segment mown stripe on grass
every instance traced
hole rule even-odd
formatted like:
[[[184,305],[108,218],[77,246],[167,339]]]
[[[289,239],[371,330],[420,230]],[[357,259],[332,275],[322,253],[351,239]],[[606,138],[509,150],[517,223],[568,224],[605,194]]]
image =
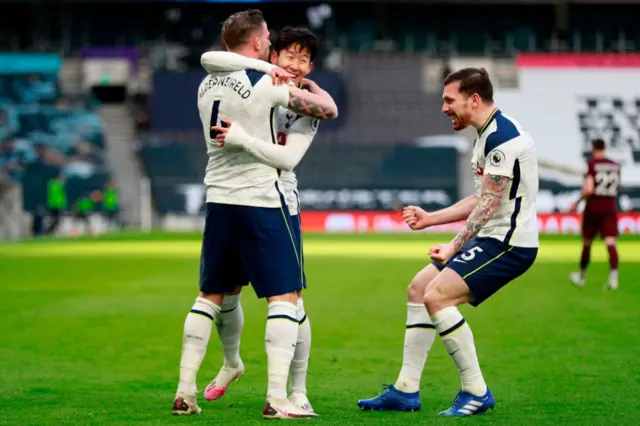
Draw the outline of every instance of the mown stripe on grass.
[[[200,243],[196,241],[110,241],[78,242],[57,242],[36,244],[0,246],[0,257],[81,257],[85,256],[98,257],[121,256],[164,257],[199,258]],[[391,241],[385,242],[363,241],[331,241],[315,239],[305,242],[305,257],[323,256],[365,258],[403,259],[428,259],[427,252],[431,243],[419,241]],[[578,261],[581,247],[577,242],[542,242],[537,260],[548,262]],[[619,246],[621,262],[640,262],[640,242],[623,242]],[[603,245],[597,244],[593,246],[592,257],[593,261],[603,261],[607,259],[607,252]]]

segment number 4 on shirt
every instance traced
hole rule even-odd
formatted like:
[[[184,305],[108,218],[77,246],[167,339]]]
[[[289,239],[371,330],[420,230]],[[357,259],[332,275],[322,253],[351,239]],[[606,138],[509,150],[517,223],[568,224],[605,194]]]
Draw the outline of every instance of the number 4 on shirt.
[[[220,100],[216,100],[213,104],[210,122],[210,137],[211,139],[215,139],[220,132],[212,130],[211,128],[218,125],[218,114],[221,101]],[[223,122],[222,121],[219,125],[222,127],[229,127]]]

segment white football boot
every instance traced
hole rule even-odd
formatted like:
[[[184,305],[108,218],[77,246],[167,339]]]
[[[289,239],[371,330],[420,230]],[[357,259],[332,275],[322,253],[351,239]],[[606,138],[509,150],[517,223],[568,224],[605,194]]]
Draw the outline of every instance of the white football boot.
[[[201,408],[197,404],[195,395],[191,396],[180,393],[176,396],[173,405],[172,410],[172,414],[178,416],[200,415],[202,412]]]
[[[586,282],[585,278],[581,276],[580,272],[573,272],[569,274],[569,278],[570,280],[575,286],[580,287],[585,287]]]
[[[314,417],[319,416],[315,412],[308,399],[306,395],[301,392],[294,392],[289,395],[288,400],[295,406],[300,410],[305,412]]]
[[[318,416],[314,413],[310,413],[297,407],[288,399],[282,399],[268,398],[263,408],[263,418],[268,419],[289,419],[287,420],[316,417]]]
[[[244,375],[245,369],[243,363],[242,362],[236,367],[230,367],[223,365],[216,377],[206,386],[204,393],[204,398],[209,401],[214,401],[223,397],[230,383],[237,380]]]

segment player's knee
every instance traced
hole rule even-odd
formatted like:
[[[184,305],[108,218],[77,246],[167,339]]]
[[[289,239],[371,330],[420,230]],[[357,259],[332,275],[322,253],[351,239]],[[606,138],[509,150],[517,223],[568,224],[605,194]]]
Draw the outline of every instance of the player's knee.
[[[221,309],[222,312],[234,310],[239,305],[241,296],[239,292],[235,294],[226,294],[222,302]]]
[[[607,246],[615,246],[616,244],[616,238],[614,237],[605,237],[604,241]]]
[[[224,296],[223,294],[216,294],[201,292],[199,292],[199,297],[207,300],[219,306],[221,306],[223,302]]]
[[[441,286],[436,277],[435,279],[430,282],[423,294],[422,300],[426,307],[428,312],[432,315],[434,314],[442,308],[442,304],[446,302],[446,298],[442,291]]]
[[[417,303],[422,303],[425,292],[429,283],[433,281],[435,276],[438,272],[431,264],[428,267],[420,271],[412,280],[410,284],[407,289],[407,294],[408,302]]]
[[[225,296],[234,296],[239,295],[242,291],[242,287],[237,287],[231,292],[225,293]]]
[[[588,247],[590,247],[592,242],[592,239],[588,239],[587,238],[583,239],[583,246]]]
[[[411,282],[407,289],[407,298],[408,302],[420,303],[421,299],[424,294],[426,285],[424,285],[415,277]]]
[[[441,310],[448,307],[470,302],[474,299],[467,285],[455,272],[450,271],[449,275],[445,272],[439,274],[428,284],[423,297],[423,301],[430,315],[434,315]]]
[[[268,303],[275,302],[286,302],[294,304],[297,304],[298,298],[298,294],[295,290],[294,292],[288,293],[282,295],[272,296],[267,298]]]
[[[434,290],[430,290],[424,293],[423,302],[429,314],[433,315],[442,309],[443,305],[442,300]]]

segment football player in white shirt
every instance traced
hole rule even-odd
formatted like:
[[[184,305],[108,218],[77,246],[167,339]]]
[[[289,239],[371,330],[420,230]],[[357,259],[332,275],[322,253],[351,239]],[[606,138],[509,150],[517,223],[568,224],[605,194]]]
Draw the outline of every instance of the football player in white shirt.
[[[302,116],[281,107],[276,115],[277,129],[277,145],[251,137],[235,123],[225,122],[226,127],[218,126],[213,129],[219,133],[217,139],[221,146],[240,146],[261,161],[282,170],[279,180],[280,187],[284,193],[293,223],[293,230],[301,260],[304,265],[301,236],[300,208],[296,176],[293,170],[308,149],[317,131],[319,121],[311,117]],[[294,76],[292,81],[295,85],[324,96],[330,96],[311,81],[304,79],[311,71],[313,62],[318,50],[318,39],[309,29],[288,27],[279,32],[272,49],[271,64],[254,60],[229,52],[214,51],[203,54],[201,62],[208,73],[250,68],[269,73],[280,67]],[[237,308],[220,317],[217,328],[225,356],[224,363],[218,374],[205,389],[204,398],[213,401],[223,397],[230,382],[244,374],[244,366],[239,355],[240,337],[243,325],[243,317],[238,292],[224,300],[238,299]],[[288,398],[296,407],[309,413],[315,413],[307,397],[306,380],[311,340],[310,324],[301,295],[298,301],[298,314],[299,326],[298,339],[291,367],[291,391]],[[307,287],[305,276],[303,287]]]
[[[300,114],[322,119],[334,119],[338,113],[336,105],[330,97],[316,95],[285,84],[273,84],[272,77],[258,71],[248,70],[212,73],[203,80],[198,91],[198,103],[209,159],[204,180],[206,187],[206,209],[200,268],[200,292],[185,321],[180,369],[180,379],[172,410],[175,415],[199,414],[201,410],[196,403],[196,376],[205,354],[213,323],[222,315],[237,308],[237,302],[225,296],[250,282],[258,297],[267,299],[266,349],[268,361],[268,380],[267,401],[263,409],[264,418],[292,418],[309,417],[309,413],[299,410],[287,398],[287,380],[297,340],[299,327],[297,298],[303,284],[302,266],[292,229],[293,225],[284,197],[278,186],[279,170],[261,162],[241,148],[227,147],[221,148],[216,141],[217,132],[211,128],[229,120],[240,125],[231,129],[228,135],[241,128],[264,141],[276,142],[275,113],[280,105]],[[231,15],[222,25],[222,38],[228,50],[253,59],[267,59],[270,45],[268,28],[259,10],[249,10]],[[273,75],[290,78],[289,73],[279,70]]]
[[[433,262],[417,274],[408,288],[408,308],[402,369],[396,382],[375,398],[357,401],[360,408],[368,410],[416,411],[421,407],[419,392],[421,375],[437,331],[459,371],[462,387],[450,408],[441,412],[441,416],[465,416],[479,414],[494,408],[495,400],[485,383],[478,361],[472,331],[456,306],[465,303],[478,306],[505,285],[527,271],[535,261],[538,249],[536,199],[538,191],[538,172],[535,146],[531,136],[515,121],[494,106],[492,84],[485,69],[467,68],[450,74],[445,80],[442,112],[451,118],[454,130],[459,131],[470,125],[477,129],[472,156],[476,193],[448,208],[428,213],[419,207],[411,206],[404,209],[405,222],[416,231],[430,226],[466,220],[466,225],[450,243],[437,245],[429,250]]]

